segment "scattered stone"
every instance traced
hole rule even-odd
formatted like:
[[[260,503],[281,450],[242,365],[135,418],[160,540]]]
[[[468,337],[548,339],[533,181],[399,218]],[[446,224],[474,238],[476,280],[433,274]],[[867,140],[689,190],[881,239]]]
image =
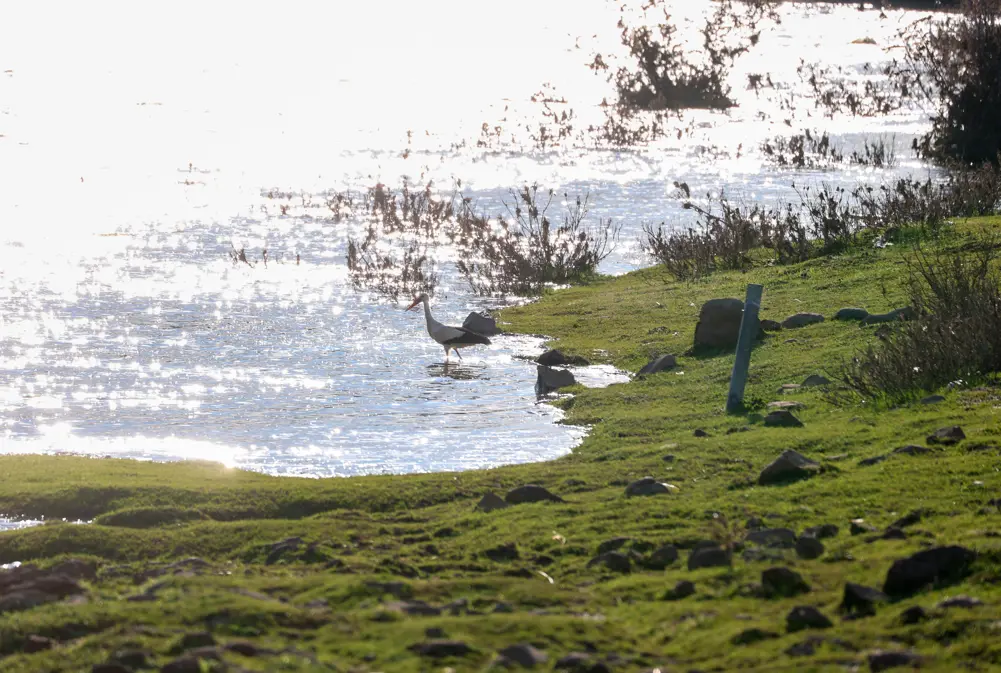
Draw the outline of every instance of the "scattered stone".
[[[473,648],[464,642],[455,640],[437,639],[414,644],[409,647],[410,650],[421,656],[436,658],[451,657],[460,657],[475,652]]]
[[[900,614],[899,619],[900,623],[907,625],[913,625],[924,621],[928,619],[927,612],[920,606],[913,606],[906,609]]]
[[[918,316],[915,310],[908,306],[882,314],[870,314],[860,322],[863,326],[877,324],[913,320]]]
[[[953,445],[967,438],[960,426],[951,426],[937,430],[925,439],[929,444],[948,445]]]
[[[814,313],[807,313],[803,312],[792,315],[786,318],[781,324],[783,328],[788,329],[804,327],[811,324],[820,323],[824,321],[824,317],[820,314]]]
[[[915,524],[921,521],[927,511],[923,509],[917,509],[898,519],[891,524],[890,523],[890,528],[902,529]]]
[[[938,603],[936,607],[940,609],[961,608],[970,609],[984,605],[983,600],[965,595],[959,595],[957,596],[948,598]]]
[[[814,638],[810,638],[802,642],[795,644],[786,649],[785,653],[790,656],[796,657],[803,656],[811,656],[815,654],[817,645],[823,641]]]
[[[868,523],[864,519],[858,518],[860,519],[853,519],[850,523],[849,531],[851,535],[858,535],[876,532],[879,530],[876,527]]]
[[[905,651],[876,651],[869,654],[867,657],[871,673],[876,673],[893,668],[907,666],[913,667],[920,662],[920,657],[916,653]]]
[[[526,643],[509,646],[499,651],[500,657],[508,661],[516,663],[521,666],[527,668],[533,668],[538,665],[544,664],[548,660],[548,655],[544,652]]]
[[[507,543],[484,551],[484,555],[489,559],[496,562],[505,562],[519,559],[520,555],[516,546],[514,543]]]
[[[563,499],[553,494],[543,487],[534,484],[530,484],[514,488],[505,495],[505,501],[511,505],[520,504],[542,502],[554,502],[561,503],[565,502]]]
[[[540,366],[537,367],[537,379],[535,387],[536,394],[541,396],[560,389],[561,388],[571,386],[577,383],[573,374],[566,370]]]
[[[899,454],[913,456],[922,455],[930,453],[932,449],[918,445],[906,445],[892,450],[892,454]]]
[[[796,540],[796,535],[793,530],[786,528],[768,528],[749,532],[746,536],[745,541],[768,547],[785,548],[790,548],[794,547]]]
[[[998,451],[1001,449],[998,445],[984,442],[980,442],[972,444],[968,444],[964,447],[967,452]]]
[[[191,650],[204,647],[210,647],[216,645],[216,641],[213,635],[206,631],[185,633],[169,651],[173,654],[179,654]]]
[[[629,556],[621,552],[614,551],[601,554],[591,559],[587,565],[589,568],[597,565],[602,565],[614,572],[627,573],[631,571],[631,562]]]
[[[963,547],[955,546],[937,547],[918,552],[909,557],[895,561],[889,570],[883,586],[883,592],[894,598],[907,597],[931,584],[951,582],[961,578],[966,575],[971,565],[976,558],[976,553]]]
[[[669,600],[680,600],[689,597],[695,593],[695,585],[690,581],[686,580],[682,580],[677,582],[674,588],[667,592],[666,598]]]
[[[549,367],[558,366],[587,366],[591,363],[584,358],[579,356],[568,356],[558,350],[547,350],[536,359],[537,364]]]
[[[743,303],[740,299],[729,298],[710,300],[703,304],[700,311],[699,321],[696,326],[694,341],[694,350],[733,348],[737,343],[743,312]]]
[[[96,664],[90,668],[91,673],[133,673],[133,669],[117,662],[112,662],[107,662]],[[23,650],[27,653],[32,653],[27,650]]]
[[[766,427],[803,427],[803,423],[789,411],[785,409],[780,409],[770,412],[764,419],[764,423]]]
[[[219,660],[208,660],[196,658],[195,656],[186,655],[173,660],[164,665],[160,670],[161,673],[207,673],[221,669]]]
[[[763,470],[758,477],[758,484],[765,485],[787,482],[812,476],[821,470],[819,464],[792,450],[786,450]]]
[[[222,647],[227,651],[230,651],[245,657],[252,658],[264,655],[273,654],[272,650],[260,647],[254,643],[249,641],[234,641],[226,644]]]
[[[492,492],[487,492],[481,499],[476,506],[476,509],[483,512],[490,512],[506,508],[510,506],[509,503]]]
[[[559,659],[553,667],[557,670],[568,670],[576,672],[580,672],[589,671],[592,663],[592,659],[591,655],[584,653],[570,653]]]
[[[151,667],[150,661],[151,655],[150,651],[139,649],[125,649],[117,652],[112,656],[110,661],[121,664],[131,669],[139,669]]]
[[[846,583],[840,610],[846,614],[860,616],[870,616],[876,613],[876,604],[885,602],[889,599],[885,594],[877,589],[853,583]]]
[[[48,568],[49,574],[56,574],[65,576],[77,581],[82,580],[91,581],[97,578],[97,568],[95,563],[79,559],[75,559],[71,558],[56,564]]]
[[[622,537],[618,537],[607,540],[599,544],[597,548],[597,554],[601,554],[612,551],[615,551],[621,548],[626,544],[633,540],[633,538],[624,536]]]
[[[799,342],[799,340],[795,338],[789,338],[784,341],[785,344],[794,344]]]
[[[785,401],[776,401],[768,403],[767,408],[775,410],[788,410],[803,409],[807,407],[803,402],[787,400]]]
[[[787,394],[792,393],[797,391],[801,388],[800,384],[786,383],[788,384],[782,384],[778,390],[778,394]]]
[[[21,646],[21,651],[30,654],[44,651],[50,649],[55,645],[55,641],[49,638],[33,634],[30,634],[24,641]]]
[[[652,477],[648,476],[630,483],[625,490],[625,495],[630,497],[635,496],[649,496],[670,493],[678,488],[670,484],[658,482]]]
[[[879,539],[890,540],[902,540],[907,539],[907,535],[905,531],[899,528],[893,527],[891,526],[886,529]]]
[[[858,462],[858,466],[871,466],[883,462],[888,459],[889,455],[887,454],[883,454],[863,459]]]
[[[782,325],[777,321],[769,319],[761,319],[759,322],[760,329],[766,332],[774,332],[782,330]]]
[[[932,395],[924,398],[920,400],[920,404],[934,404],[944,402],[946,398],[941,395]]]
[[[502,333],[497,327],[495,319],[487,313],[471,312],[465,319],[462,326],[466,329],[481,335],[489,337]]]
[[[709,433],[703,429],[699,428],[693,431],[693,436],[699,438],[703,438],[710,437]]]
[[[514,613],[515,609],[510,603],[502,602],[498,602],[493,608],[492,612],[498,614],[509,614]]]
[[[869,316],[869,312],[867,310],[860,308],[843,308],[838,310],[834,317],[835,320],[846,321],[860,321]]]
[[[747,426],[742,426],[740,427],[736,427],[727,429],[725,435],[730,435],[742,432],[747,432],[751,429]]]
[[[746,528],[751,531],[761,529],[765,527],[765,522],[761,517],[757,516],[750,516],[745,523]]]
[[[825,548],[822,542],[818,538],[807,536],[802,536],[796,540],[795,550],[798,557],[807,560],[813,560],[818,558],[823,555]]]
[[[839,526],[829,523],[820,525],[806,528],[803,532],[803,536],[813,537],[820,540],[836,537],[839,532]]]
[[[677,365],[676,355],[670,354],[655,357],[640,369],[639,374],[653,374],[674,369]]]
[[[645,563],[646,567],[655,570],[662,570],[678,561],[679,555],[677,548],[673,545],[667,544],[654,551]]]
[[[731,553],[721,547],[715,546],[711,547],[703,547],[694,549],[690,552],[687,563],[688,570],[693,570],[701,568],[718,567],[730,567],[732,563]]]
[[[790,633],[812,628],[831,628],[833,624],[830,619],[813,606],[797,606],[787,615],[786,619],[787,629]]]
[[[830,385],[832,382],[824,376],[813,374],[815,375],[809,375],[801,384],[802,387],[816,387]]]
[[[786,567],[774,567],[762,571],[761,580],[762,589],[765,595],[770,598],[777,597],[791,597],[810,591],[810,586],[805,582],[800,574]]]
[[[763,630],[759,628],[749,628],[734,636],[731,640],[732,644],[737,645],[747,645],[759,642],[764,640],[778,638],[779,634],[772,632]]]

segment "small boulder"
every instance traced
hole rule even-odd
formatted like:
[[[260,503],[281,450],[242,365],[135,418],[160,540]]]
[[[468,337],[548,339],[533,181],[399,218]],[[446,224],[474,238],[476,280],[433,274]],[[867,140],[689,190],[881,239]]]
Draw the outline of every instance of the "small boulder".
[[[548,658],[547,654],[531,645],[526,643],[507,646],[498,652],[503,660],[515,663],[526,668],[533,668],[546,662]]]
[[[909,596],[929,585],[956,581],[965,576],[976,557],[976,552],[954,544],[953,546],[937,547],[918,552],[909,557],[895,561],[887,573],[883,588],[884,593],[894,598],[901,598]]]
[[[173,646],[170,651],[173,655],[189,651],[194,649],[213,646],[217,643],[214,637],[209,631],[200,631],[198,632],[192,632],[184,634]]]
[[[537,379],[535,387],[537,395],[544,395],[562,388],[574,385],[577,383],[573,374],[566,370],[547,367],[541,365],[537,367]]]
[[[520,555],[516,545],[513,543],[507,543],[486,550],[482,553],[489,559],[496,562],[505,562],[519,559]]]
[[[783,328],[788,329],[804,327],[811,324],[820,323],[824,321],[823,315],[815,313],[807,313],[803,312],[792,315],[788,317],[781,323]]]
[[[822,542],[818,538],[807,536],[802,536],[797,539],[795,546],[795,550],[798,557],[807,560],[813,560],[818,558],[823,555],[825,548]]]
[[[631,572],[631,564],[630,557],[622,552],[614,551],[600,554],[589,561],[586,567],[603,566],[614,572],[625,573]]]
[[[915,667],[920,661],[920,656],[915,653],[906,651],[885,651],[879,650],[869,654],[867,658],[871,673],[876,673],[893,668],[902,667]]]
[[[782,330],[782,325],[777,321],[769,319],[761,319],[759,322],[760,329],[766,332],[774,332]]]
[[[900,447],[893,450],[891,454],[897,454],[913,456],[922,455],[931,453],[931,449],[918,445],[908,445]]]
[[[470,312],[464,321],[462,327],[478,334],[489,337],[494,336],[501,333],[496,324],[496,320],[491,316],[485,313]]]
[[[796,535],[793,530],[786,528],[765,528],[749,532],[745,537],[745,541],[767,547],[782,548],[791,548],[795,545]]]
[[[762,470],[757,480],[759,485],[766,485],[786,482],[810,477],[818,473],[820,469],[819,464],[792,450],[787,450]]]
[[[882,455],[873,456],[868,458],[862,459],[858,462],[858,465],[865,467],[874,465],[883,462],[889,458],[889,454],[880,454]]]
[[[813,537],[820,540],[836,537],[839,532],[839,526],[829,523],[820,525],[806,528],[803,532],[803,536]]]
[[[695,584],[687,580],[682,580],[677,582],[673,588],[667,592],[665,598],[668,600],[680,600],[689,597],[695,593]]]
[[[589,672],[592,667],[592,659],[591,655],[586,653],[572,652],[559,659],[554,665],[554,670],[568,670],[574,673],[580,673]]]
[[[966,439],[966,435],[960,426],[951,426],[943,428],[937,430],[926,438],[927,443],[935,445],[952,445]]]
[[[599,544],[597,548],[597,554],[602,554],[607,552],[619,550],[634,538],[622,536],[623,537],[616,537],[605,541]]]
[[[55,641],[47,637],[31,634],[26,637],[21,646],[21,651],[28,654],[35,653],[51,649],[55,645]]]
[[[797,606],[790,611],[786,618],[787,631],[791,633],[806,629],[821,629],[833,627],[831,620],[822,613],[815,607],[810,606]]]
[[[885,602],[889,599],[885,594],[877,589],[853,583],[846,583],[840,608],[843,613],[859,616],[870,616],[875,614],[877,604]]]
[[[510,507],[510,504],[492,492],[487,492],[481,499],[476,506],[476,509],[483,512],[489,512]]]
[[[869,312],[867,310],[860,308],[843,308],[838,310],[834,317],[835,320],[846,321],[859,321],[864,319],[869,316]]]
[[[800,384],[787,383],[781,385],[777,392],[779,394],[788,394],[796,392],[801,388]]]
[[[762,590],[768,598],[780,597],[790,597],[811,591],[810,587],[805,581],[800,574],[788,568],[779,566],[762,570],[761,581]]]
[[[767,408],[771,410],[789,410],[802,409],[807,408],[805,404],[798,401],[787,400],[785,401],[776,401],[768,403]]]
[[[732,559],[729,551],[717,546],[696,548],[690,552],[687,563],[688,570],[693,570],[701,568],[716,567],[730,567],[732,564]]]
[[[590,364],[588,360],[579,356],[572,355],[568,356],[558,350],[547,350],[536,359],[537,364],[549,367],[570,365],[575,366],[587,366]]]
[[[764,419],[764,423],[766,427],[803,427],[803,423],[797,418],[787,409],[779,409],[770,412]]]
[[[778,638],[779,634],[772,632],[763,630],[759,628],[749,628],[741,632],[732,638],[731,643],[735,645],[747,645],[756,643],[764,640]]]
[[[902,321],[913,320],[918,316],[912,307],[906,307],[898,309],[882,314],[870,314],[861,320],[861,325],[869,325]]]
[[[626,486],[625,495],[630,497],[637,496],[649,496],[670,493],[678,489],[674,485],[658,482],[652,477],[648,476],[635,481]]]
[[[695,329],[694,350],[734,348],[737,342],[743,313],[743,303],[740,299],[729,298],[708,300],[701,308],[699,319]]]
[[[878,529],[874,526],[868,523],[864,519],[858,518],[850,521],[849,531],[852,536],[878,532]]]
[[[912,511],[890,524],[889,528],[893,528],[902,529],[915,524],[921,521],[927,511],[923,509],[918,509]]]
[[[902,611],[898,619],[902,625],[912,625],[920,623],[928,619],[928,613],[920,606],[913,606]]]
[[[455,640],[449,640],[437,639],[413,644],[408,648],[412,651],[421,656],[434,658],[455,657],[460,657],[475,652],[473,648],[464,642]]]
[[[944,402],[946,398],[941,395],[931,395],[921,399],[919,403],[927,405],[930,404],[934,404]]]
[[[811,374],[801,384],[802,387],[816,387],[829,385],[833,382],[821,375]]]
[[[984,605],[983,601],[977,598],[964,595],[960,595],[941,600],[935,607],[942,609],[959,608],[970,609]]]
[[[677,366],[677,360],[675,355],[671,354],[657,356],[644,365],[638,373],[641,374],[652,374],[670,370]]]
[[[703,438],[710,437],[709,433],[702,429],[698,428],[693,432],[693,436],[699,438]]]
[[[645,562],[646,567],[653,570],[662,570],[673,564],[678,560],[679,556],[677,548],[673,545],[667,544],[656,549]]]
[[[90,670],[90,673],[133,673],[133,669],[118,662],[111,661],[93,665]],[[24,653],[34,653],[26,649],[25,648]]]
[[[514,488],[506,494],[504,499],[507,503],[512,505],[529,503],[546,502],[552,502],[561,503],[566,502],[561,498],[553,494],[543,487],[534,484],[530,484]]]

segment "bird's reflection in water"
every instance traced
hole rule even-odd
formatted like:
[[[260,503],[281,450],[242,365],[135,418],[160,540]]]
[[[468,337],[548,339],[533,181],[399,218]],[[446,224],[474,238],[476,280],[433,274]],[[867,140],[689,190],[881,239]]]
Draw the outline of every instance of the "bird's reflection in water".
[[[429,375],[434,378],[446,377],[456,380],[476,380],[482,378],[486,368],[483,366],[447,363],[430,364],[427,368]]]

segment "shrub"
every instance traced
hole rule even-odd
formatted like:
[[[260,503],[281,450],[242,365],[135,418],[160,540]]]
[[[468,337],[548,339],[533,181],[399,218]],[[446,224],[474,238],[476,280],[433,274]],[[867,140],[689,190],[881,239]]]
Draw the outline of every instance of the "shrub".
[[[900,401],[914,397],[920,391],[933,391],[953,381],[976,381],[1001,371],[1001,277],[994,262],[1001,247],[996,240],[980,240],[968,251],[929,255],[918,251],[911,261],[910,301],[919,316],[918,320],[901,324],[883,341],[866,349],[842,367],[840,378],[848,388],[864,398]]]

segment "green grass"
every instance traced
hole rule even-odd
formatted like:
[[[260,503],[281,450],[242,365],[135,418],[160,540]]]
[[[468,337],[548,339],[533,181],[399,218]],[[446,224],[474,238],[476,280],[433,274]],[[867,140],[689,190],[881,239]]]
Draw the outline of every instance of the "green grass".
[[[590,651],[614,671],[677,670],[843,671],[876,649],[912,649],[925,657],[923,671],[1001,670],[1001,514],[985,502],[1001,495],[1000,450],[969,450],[975,443],[1001,444],[1001,388],[944,391],[945,403],[888,408],[869,405],[837,406],[815,388],[780,397],[778,386],[837,369],[839,362],[875,339],[872,328],[833,321],[771,335],[754,349],[746,398],[753,411],[776,398],[801,400],[803,429],[766,428],[752,418],[722,412],[733,356],[688,357],[699,308],[710,297],[741,297],[748,281],[765,285],[761,315],[779,320],[799,310],[831,315],[845,305],[883,312],[904,303],[905,246],[880,251],[858,250],[797,265],[715,275],[698,284],[675,283],[655,268],[548,294],[538,302],[503,312],[502,320],[511,331],[549,334],[564,351],[636,371],[654,354],[676,353],[679,369],[602,389],[575,388],[558,402],[566,411],[566,422],[591,426],[590,434],[574,453],[557,461],[466,473],[317,480],[270,477],[201,463],[161,464],[64,456],[0,457],[0,513],[91,520],[91,526],[57,522],[0,535],[0,560],[50,564],[68,556],[92,559],[100,569],[83,602],[61,602],[0,616],[0,671],[85,670],[124,647],[143,647],[162,666],[182,633],[210,629],[219,641],[250,640],[273,652],[259,657],[224,656],[247,670],[482,671],[506,645],[529,641],[550,655],[544,670],[570,651]],[[880,609],[875,617],[846,622],[836,612],[846,580],[879,587],[893,561],[929,545],[956,543],[982,552],[972,574],[960,584],[928,590]],[[729,542],[740,543],[744,523],[751,515],[797,531],[829,521],[842,529],[820,559],[743,560],[738,546],[733,569],[686,570],[687,548],[720,532],[713,515],[727,520]],[[641,569],[624,576],[586,565],[601,542],[620,535],[653,545],[673,543],[682,548],[680,561],[661,572]],[[784,449],[795,449],[823,464],[822,474],[804,481],[769,488],[755,485],[760,470]],[[473,506],[488,489],[500,493],[522,483],[541,483],[567,500],[565,505],[522,505],[484,515]],[[922,444],[931,430],[961,424],[969,439],[923,457],[899,455],[867,468],[857,462],[905,444]],[[754,590],[763,568],[791,566],[811,584],[810,593],[793,599],[763,599]],[[471,645],[472,655],[439,661],[423,660],[408,649],[430,626]],[[849,521],[860,517],[880,528],[920,507],[926,514],[903,541],[848,534]],[[818,606],[836,623],[830,630],[786,634],[784,615],[801,603]],[[465,599],[469,613],[407,618],[385,607],[401,597],[443,605]],[[677,493],[647,498],[625,498],[625,485],[647,474],[678,486]],[[982,608],[935,610],[936,602],[962,592],[983,600]],[[29,633],[56,638],[56,648],[32,655],[18,653]],[[193,555],[208,566],[150,578],[149,572]],[[749,645],[732,645],[734,635],[754,626],[779,636]],[[273,543],[295,536],[304,538],[299,549],[269,564]],[[897,615],[915,604],[933,613],[924,624],[902,626]],[[503,543],[516,543],[518,560],[491,562],[483,552]],[[815,635],[823,638],[811,656],[792,657],[784,650]],[[694,596],[667,601],[667,592],[682,578],[695,582]],[[1001,224],[996,219],[962,224],[959,231]],[[124,601],[152,586],[154,601]],[[939,245],[963,245],[962,232]],[[499,602],[514,612],[493,612]]]

